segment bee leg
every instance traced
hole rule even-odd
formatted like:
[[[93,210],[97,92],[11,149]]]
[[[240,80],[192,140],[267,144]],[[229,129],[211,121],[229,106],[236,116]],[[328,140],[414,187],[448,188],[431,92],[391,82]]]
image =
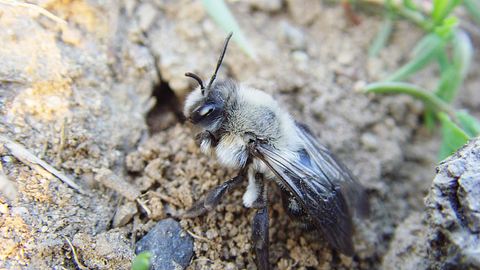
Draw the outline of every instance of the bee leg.
[[[263,189],[262,192],[262,196],[258,197],[263,199],[256,201],[255,206],[258,209],[253,219],[252,232],[252,237],[254,250],[256,255],[256,259],[255,259],[258,270],[266,270],[270,269],[269,260],[269,225],[268,208],[266,196],[266,190],[264,185],[262,185]]]
[[[259,196],[257,197],[255,201],[253,201],[249,207],[251,208],[260,209],[264,207],[265,207],[266,201],[266,194],[264,181],[263,176],[261,173],[257,173],[254,175],[256,184],[257,185],[260,187],[259,193],[258,191]]]
[[[200,148],[203,153],[208,154],[210,153],[211,149],[216,147],[218,144],[218,140],[213,133],[207,130],[196,135],[195,140],[197,144]]]
[[[196,202],[193,207],[188,210],[184,213],[179,216],[181,218],[190,218],[197,217],[206,213],[214,209],[218,205],[225,194],[229,191],[237,187],[245,178],[246,173],[247,169],[242,169],[238,175],[217,186],[211,190],[206,194],[204,198]]]
[[[216,146],[218,144],[218,140],[214,134],[210,131],[208,130],[198,133],[195,137],[195,139],[198,144],[201,144],[202,141],[207,140],[211,141],[212,145],[212,146]]]

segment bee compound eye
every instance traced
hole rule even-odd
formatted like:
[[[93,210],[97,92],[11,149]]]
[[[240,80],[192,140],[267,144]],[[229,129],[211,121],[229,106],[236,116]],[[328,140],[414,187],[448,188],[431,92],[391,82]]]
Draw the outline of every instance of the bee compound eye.
[[[205,116],[211,113],[214,109],[215,108],[211,105],[208,105],[204,106],[200,109],[199,114],[201,116]]]

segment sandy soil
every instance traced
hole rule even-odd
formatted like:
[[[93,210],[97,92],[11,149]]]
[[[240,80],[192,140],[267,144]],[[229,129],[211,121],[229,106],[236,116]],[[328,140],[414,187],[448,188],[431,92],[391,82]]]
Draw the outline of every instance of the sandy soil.
[[[71,240],[81,264],[93,269],[129,269],[136,241],[159,220],[188,207],[209,189],[236,174],[221,167],[211,158],[200,153],[194,141],[195,131],[188,125],[179,123],[177,116],[184,96],[193,87],[183,73],[193,71],[204,77],[210,77],[225,35],[204,12],[200,1],[86,1],[45,1],[35,3],[56,15],[59,20],[52,20],[33,8],[0,4],[0,60],[0,132],[66,174],[88,192],[86,196],[74,191],[42,168],[20,161],[5,147],[0,146],[2,176],[16,190],[12,196],[0,195],[0,267],[11,269],[75,269],[74,255],[65,238]],[[358,13],[361,23],[355,27],[345,16],[341,6],[308,0],[303,8],[288,1],[236,1],[230,5],[258,56],[254,62],[234,43],[229,49],[220,76],[228,76],[272,94],[298,119],[310,126],[320,140],[338,154],[367,188],[372,206],[372,215],[367,221],[357,221],[356,256],[349,258],[332,251],[321,237],[303,232],[285,216],[273,184],[270,191],[271,205],[271,264],[277,269],[372,269],[380,266],[398,224],[412,213],[423,209],[423,199],[433,178],[438,138],[426,131],[421,124],[422,105],[405,96],[368,96],[354,90],[362,84],[378,80],[403,63],[421,34],[415,27],[405,22],[398,22],[390,45],[375,59],[368,59],[367,51],[382,21],[381,17]],[[232,193],[214,212],[204,217],[181,221],[182,227],[195,237],[195,254],[189,269],[254,269],[253,255],[250,249],[251,220],[253,212],[241,206],[242,187]],[[474,66],[465,87],[465,97],[458,101],[478,114],[478,67]],[[415,80],[426,87],[434,87],[435,70],[427,69]]]

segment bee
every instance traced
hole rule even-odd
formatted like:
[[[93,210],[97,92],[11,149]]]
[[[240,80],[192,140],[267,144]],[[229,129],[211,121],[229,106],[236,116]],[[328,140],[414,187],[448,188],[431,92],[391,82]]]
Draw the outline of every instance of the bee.
[[[268,254],[268,221],[267,183],[272,180],[280,187],[283,205],[288,215],[307,227],[319,231],[333,248],[346,255],[353,256],[354,250],[352,241],[353,227],[352,217],[354,212],[365,217],[369,210],[368,200],[365,191],[346,166],[324,146],[318,142],[308,127],[294,120],[290,114],[267,93],[235,82],[229,79],[216,81],[216,77],[226,52],[232,32],[226,39],[214,72],[206,85],[198,75],[191,73],[184,74],[194,79],[200,85],[190,93],[185,100],[184,113],[189,121],[201,129],[196,138],[199,147],[204,154],[214,155],[223,166],[240,170],[238,175],[214,188],[181,216],[188,218],[196,217],[214,209],[225,195],[244,181],[249,181],[243,197],[243,206],[256,209],[252,224],[252,238],[257,268],[262,270],[269,269]]]

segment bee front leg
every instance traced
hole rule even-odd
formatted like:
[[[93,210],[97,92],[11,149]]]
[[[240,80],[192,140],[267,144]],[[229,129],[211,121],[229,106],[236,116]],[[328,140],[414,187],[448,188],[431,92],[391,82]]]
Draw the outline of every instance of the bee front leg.
[[[201,151],[205,154],[211,154],[211,150],[217,146],[218,144],[218,140],[213,133],[207,130],[197,134],[195,139],[200,148]]]
[[[259,197],[255,203],[254,207],[258,209],[253,219],[252,230],[252,235],[253,245],[256,256],[255,262],[259,270],[266,270],[270,269],[269,260],[269,225],[268,206],[267,202],[266,193],[265,183],[263,183],[262,188],[262,193]]]
[[[190,218],[197,217],[206,213],[214,209],[218,205],[225,194],[229,191],[237,187],[245,178],[247,169],[243,168],[236,177],[234,177],[219,185],[214,188],[208,192],[204,198],[196,202],[193,207],[186,211],[185,213],[180,215],[180,218]]]

